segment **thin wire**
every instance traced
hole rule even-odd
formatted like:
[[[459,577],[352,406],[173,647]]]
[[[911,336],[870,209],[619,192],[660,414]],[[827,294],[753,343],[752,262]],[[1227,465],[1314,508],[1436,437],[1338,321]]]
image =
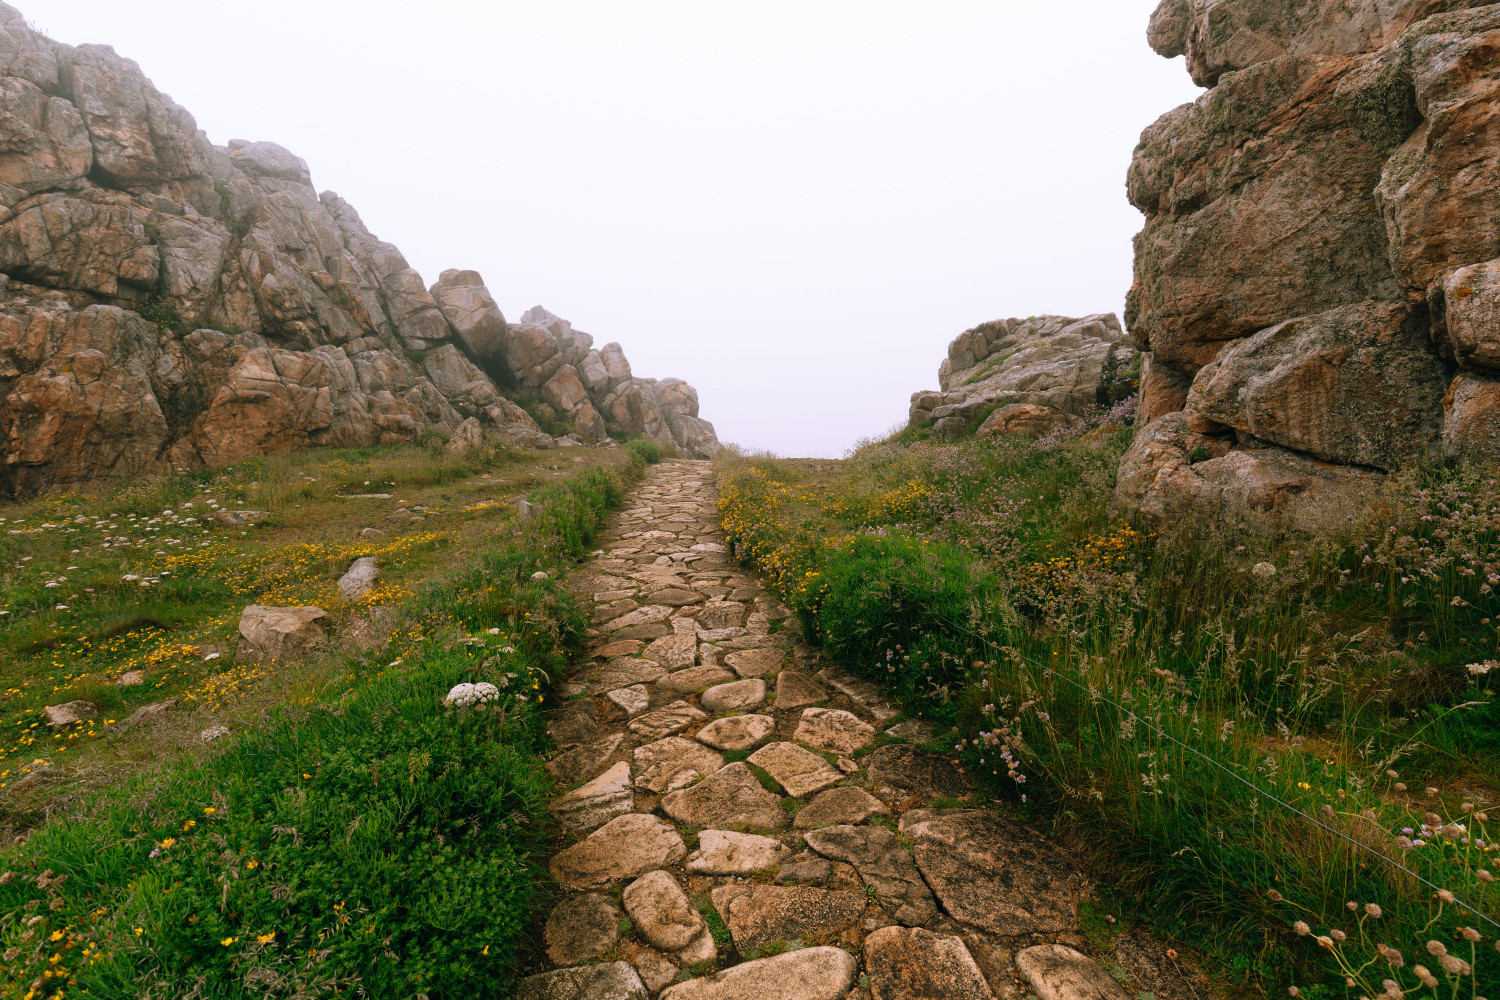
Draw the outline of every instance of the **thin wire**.
[[[1010,651],[1043,671],[1073,686],[1094,699],[1105,701],[1149,730],[1199,758],[1245,785],[1260,795],[1299,815],[1332,834],[1375,856],[1436,891],[1443,892],[1442,888],[1393,859],[1321,821],[1314,816],[1267,791],[1191,746],[1172,736],[1095,689],[1086,686],[1010,647]],[[955,629],[987,644],[998,651],[1005,651],[993,641],[952,620],[940,619]],[[1482,920],[1500,930],[1500,923],[1454,895],[1455,902]]]

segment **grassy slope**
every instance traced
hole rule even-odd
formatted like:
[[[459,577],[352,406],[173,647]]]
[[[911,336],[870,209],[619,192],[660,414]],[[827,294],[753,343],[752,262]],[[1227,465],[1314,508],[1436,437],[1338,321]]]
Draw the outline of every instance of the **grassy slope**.
[[[1351,519],[1348,537],[1279,543],[1248,528],[1233,536],[1212,530],[1166,542],[1109,517],[1108,492],[1131,429],[1107,425],[1081,437],[1037,443],[1023,437],[938,447],[909,435],[862,449],[842,464],[735,458],[721,463],[723,515],[741,553],[768,573],[835,659],[887,686],[941,724],[973,773],[1018,811],[1083,848],[1158,929],[1195,943],[1246,986],[1341,994],[1340,962],[1361,966],[1379,944],[1403,951],[1402,987],[1420,988],[1412,966],[1422,960],[1449,986],[1427,940],[1463,955],[1480,973],[1452,981],[1460,996],[1484,995],[1500,977],[1492,928],[1379,860],[1253,791],[1241,778],[1294,804],[1336,831],[1378,848],[1490,914],[1500,913],[1500,894],[1486,877],[1500,860],[1466,803],[1500,802],[1500,728],[1491,675],[1465,669],[1495,654],[1497,601],[1487,580],[1496,571],[1500,492],[1493,482],[1442,470],[1393,484],[1383,510]],[[1290,929],[1296,919],[1349,934],[1349,942],[1323,951]],[[1370,997],[1392,972],[1383,959],[1355,977]],[[1469,829],[1422,837],[1422,815],[1430,811]],[[1383,915],[1360,920],[1344,904],[1377,902]],[[1463,938],[1462,927],[1482,929],[1478,946]],[[1426,843],[1405,851],[1402,835]]]
[[[546,837],[542,808],[551,789],[534,752],[542,743],[534,712],[581,629],[581,616],[557,580],[642,464],[621,454],[556,486],[534,487],[575,467],[566,452],[527,457],[483,452],[464,464],[411,449],[300,456],[227,472],[207,484],[175,479],[140,488],[146,510],[180,512],[186,497],[240,499],[273,512],[270,527],[209,536],[210,570],[182,584],[160,574],[171,548],[119,552],[48,532],[16,537],[32,544],[33,563],[68,558],[100,584],[67,623],[74,637],[124,614],[149,614],[168,635],[94,655],[70,678],[28,642],[46,605],[14,599],[7,669],[13,710],[28,718],[35,704],[87,693],[139,702],[174,690],[190,699],[170,722],[151,727],[80,726],[77,740],[51,741],[47,778],[5,795],[12,823],[34,823],[45,809],[63,813],[0,856],[0,996],[154,996],[469,995],[505,996],[541,876],[533,854]],[[330,606],[341,625],[358,615],[380,624],[361,644],[331,645],[304,663],[249,674],[194,655],[175,661],[141,652],[227,637],[239,606],[269,594],[286,601],[322,600],[360,545],[348,543],[377,501],[338,500],[338,494],[381,486],[443,514],[414,526],[375,522],[397,534],[373,544],[399,552],[377,598],[383,608]],[[480,712],[443,709],[441,698],[454,683],[490,680],[503,690],[499,702]],[[247,730],[210,755],[192,735],[212,720],[239,721]],[[126,666],[147,670],[145,690],[102,687],[92,675],[116,676]],[[525,526],[513,520],[507,497],[528,491],[544,513]],[[116,586],[126,569],[164,582],[160,589]],[[183,591],[192,586],[202,599],[184,614]],[[33,508],[6,514],[35,523],[43,513]]]

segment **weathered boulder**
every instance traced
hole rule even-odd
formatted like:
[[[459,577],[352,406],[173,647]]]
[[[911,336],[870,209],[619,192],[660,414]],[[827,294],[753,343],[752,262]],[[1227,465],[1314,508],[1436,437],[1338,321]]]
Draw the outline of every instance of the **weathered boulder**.
[[[1114,315],[1095,315],[1079,319],[1051,316],[995,321],[968,330],[953,341],[939,371],[940,390],[914,393],[908,419],[913,426],[933,425],[935,436],[949,440],[973,432],[985,411],[1018,403],[1078,416],[1131,395],[1138,375],[1138,355]]]
[[[607,897],[594,892],[566,898],[553,909],[545,926],[544,937],[548,958],[555,964],[561,966],[577,965],[615,947],[620,937],[619,925],[624,915]]]
[[[1015,966],[1040,1000],[1078,1000],[1085,997],[1095,1000],[1128,1000],[1133,995],[1096,961],[1069,947],[1059,944],[1043,944],[1024,949],[1016,955]]]
[[[1372,499],[1384,476],[1364,470],[1333,465],[1275,446],[1239,447],[1221,437],[1208,436],[1192,430],[1185,412],[1165,415],[1141,431],[1120,463],[1114,502],[1121,508],[1138,513],[1162,530],[1217,521],[1226,524],[1251,522],[1278,529],[1318,530],[1343,522],[1348,507]]]
[[[1443,400],[1444,416],[1442,439],[1444,452],[1448,458],[1489,467],[1500,464],[1500,379],[1475,373],[1463,373],[1455,378]]]
[[[550,871],[560,882],[582,889],[600,888],[622,880],[637,878],[652,870],[680,862],[687,853],[682,837],[670,825],[653,816],[632,813],[617,817],[593,832],[582,841],[554,855],[550,863]]]
[[[354,600],[368,595],[373,589],[379,577],[379,567],[374,557],[361,557],[355,561],[340,579],[338,584],[339,596],[344,600]]]
[[[450,269],[442,273],[439,281],[428,290],[469,355],[482,363],[502,364],[506,356],[507,322],[477,271]]]
[[[313,606],[289,607],[249,606],[242,610],[236,659],[245,662],[285,663],[307,655],[326,632],[321,621],[328,616],[322,609]]]
[[[865,909],[864,894],[801,887],[754,885],[741,883],[724,885],[711,891],[712,903],[730,930],[736,947],[741,953],[775,942],[787,942],[813,934],[834,932],[863,916]]]
[[[517,984],[516,1000],[648,1000],[649,993],[634,969],[624,961],[562,969],[523,979]]]
[[[1289,320],[1232,343],[1196,375],[1186,401],[1187,413],[1325,461],[1389,470],[1422,454],[1442,426],[1442,398],[1448,379],[1442,362],[1427,349],[1425,329],[1400,302],[1369,302]]]
[[[1011,434],[1022,434],[1041,437],[1058,430],[1065,429],[1078,423],[1078,419],[1048,407],[1022,403],[1016,403],[999,407],[982,422],[975,433],[977,437],[983,438]]]

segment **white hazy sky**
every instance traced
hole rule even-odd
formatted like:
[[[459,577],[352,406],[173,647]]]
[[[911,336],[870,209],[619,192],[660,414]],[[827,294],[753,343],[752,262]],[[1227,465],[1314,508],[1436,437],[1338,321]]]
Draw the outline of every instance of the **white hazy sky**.
[[[637,375],[690,380],[722,439],[786,454],[832,456],[903,421],[911,392],[936,386],[936,370],[950,339],[976,323],[1009,316],[1120,311],[1131,279],[1131,239],[1142,219],[1124,198],[1125,170],[1142,127],[1198,93],[1181,64],[1152,54],[1143,36],[1155,0],[905,0],[708,0],[425,0],[259,0],[251,5],[182,0],[12,0],[39,28],[61,41],[111,43],[194,115],[213,141],[273,140],[308,160],[318,190],[334,189],[355,205],[373,232],[399,246],[430,284],[447,267],[478,269],[510,319],[539,302],[603,342],[621,341]]]

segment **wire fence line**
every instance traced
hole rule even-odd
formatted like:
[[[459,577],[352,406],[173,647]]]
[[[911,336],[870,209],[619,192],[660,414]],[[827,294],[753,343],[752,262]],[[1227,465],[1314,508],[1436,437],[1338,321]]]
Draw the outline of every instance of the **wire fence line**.
[[[1249,788],[1262,797],[1303,818],[1338,838],[1383,861],[1437,892],[1449,892],[1457,904],[1494,928],[1500,929],[1500,922],[1392,858],[1327,824],[1308,812],[1256,784],[1188,744],[1178,739],[1091,686],[1086,686],[1012,647],[1002,647],[991,639],[956,621],[940,617],[939,621],[1001,653],[1012,653],[1043,672],[1072,686],[1092,699],[1102,700],[1143,727]]]

